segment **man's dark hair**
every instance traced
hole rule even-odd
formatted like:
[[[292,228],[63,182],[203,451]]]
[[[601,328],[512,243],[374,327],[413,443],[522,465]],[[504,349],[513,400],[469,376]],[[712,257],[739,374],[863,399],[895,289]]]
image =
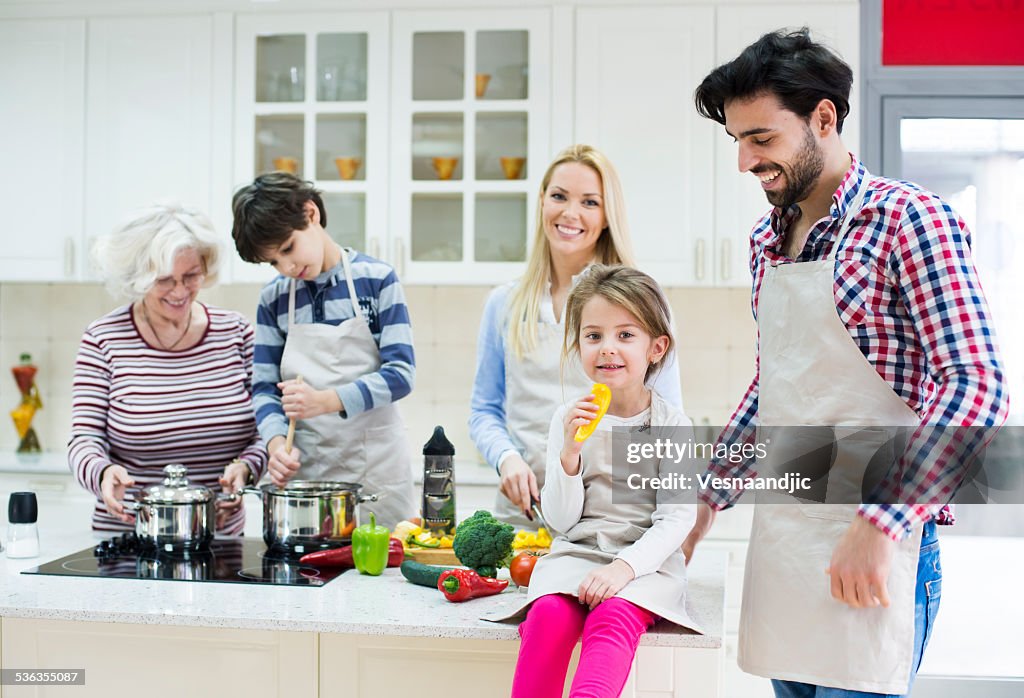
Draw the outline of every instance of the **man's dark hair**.
[[[232,198],[233,220],[232,236],[238,253],[243,260],[253,263],[265,261],[263,254],[283,244],[295,230],[305,229],[309,223],[305,210],[306,202],[312,201],[320,211],[320,225],[326,226],[327,218],[320,192],[309,182],[287,172],[275,171],[258,176],[251,184],[237,191]]]
[[[775,96],[784,108],[807,120],[821,100],[828,99],[835,105],[837,113],[837,131],[841,133],[843,123],[849,112],[849,95],[853,80],[852,70],[834,51],[810,38],[808,28],[804,28],[788,33],[782,30],[766,34],[749,46],[734,60],[718,67],[706,77],[693,94],[698,114],[724,125],[726,120],[724,110],[726,102],[753,98],[769,93]]]

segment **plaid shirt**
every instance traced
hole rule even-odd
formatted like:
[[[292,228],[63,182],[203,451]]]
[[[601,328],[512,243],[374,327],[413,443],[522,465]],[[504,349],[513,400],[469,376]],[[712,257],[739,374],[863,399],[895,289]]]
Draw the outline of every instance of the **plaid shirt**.
[[[1007,418],[1009,403],[989,313],[970,253],[970,233],[962,219],[939,197],[910,183],[870,175],[864,206],[842,241],[836,257],[834,292],[838,314],[868,362],[921,419],[922,425],[992,427],[966,430],[977,442],[989,438]],[[751,232],[752,307],[756,319],[761,285],[766,265],[823,260],[830,254],[840,222],[867,171],[851,153],[852,165],[833,197],[829,215],[816,222],[797,261],[783,254],[784,233],[799,214],[798,207],[771,210]],[[956,454],[982,444],[935,440],[935,430],[920,429],[915,433],[903,455],[899,498],[886,500],[906,502],[948,500],[963,478]],[[953,524],[951,507],[937,504],[862,504],[858,513],[895,540],[904,539],[912,529],[934,518],[938,524]],[[754,379],[719,439],[725,443],[753,440],[758,415],[759,363]],[[718,476],[743,478],[755,476],[755,462],[737,464],[713,461],[709,470]],[[702,499],[718,510],[732,505],[743,491],[719,490],[702,493]]]

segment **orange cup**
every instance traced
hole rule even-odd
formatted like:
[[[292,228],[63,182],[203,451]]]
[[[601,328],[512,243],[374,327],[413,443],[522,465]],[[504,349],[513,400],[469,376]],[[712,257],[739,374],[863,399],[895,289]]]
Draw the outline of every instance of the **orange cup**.
[[[500,162],[506,179],[511,180],[515,180],[520,178],[525,161],[525,157],[501,157]]]
[[[486,91],[488,85],[491,78],[491,74],[481,73],[477,73],[475,76],[475,93],[477,98],[482,98]]]
[[[342,180],[350,180],[354,179],[362,163],[361,158],[353,157],[344,157],[340,158],[335,158],[335,163]]]
[[[272,160],[273,164],[276,170],[297,174],[298,170],[298,159],[293,157],[279,157]]]
[[[449,180],[453,175],[455,169],[458,163],[459,157],[433,157],[432,163],[439,179],[444,180]]]

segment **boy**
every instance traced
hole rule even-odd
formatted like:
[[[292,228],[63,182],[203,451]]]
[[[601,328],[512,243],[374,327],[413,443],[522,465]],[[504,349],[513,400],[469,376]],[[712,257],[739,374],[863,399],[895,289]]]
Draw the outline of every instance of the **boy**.
[[[258,308],[254,368],[254,405],[259,432],[268,446],[270,476],[275,485],[283,486],[292,478],[360,483],[365,493],[386,495],[369,507],[388,528],[415,514],[409,454],[404,425],[394,403],[411,392],[415,373],[412,333],[403,291],[393,269],[384,262],[337,245],[326,232],[327,216],[320,193],[310,184],[289,173],[275,172],[261,175],[233,196],[233,238],[239,255],[249,263],[269,262],[280,274],[263,288]],[[289,451],[285,446],[290,420],[295,420],[294,447]]]

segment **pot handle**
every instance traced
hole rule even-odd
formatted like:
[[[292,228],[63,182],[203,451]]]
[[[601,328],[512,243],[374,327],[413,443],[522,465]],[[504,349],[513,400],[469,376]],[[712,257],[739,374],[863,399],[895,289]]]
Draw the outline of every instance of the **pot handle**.
[[[360,504],[366,502],[376,502],[384,497],[384,493],[376,493],[372,494],[364,495],[361,494],[357,496],[357,503]]]
[[[131,510],[137,512],[146,505],[143,503],[132,500],[124,499],[126,500],[122,500],[122,506],[127,510]]]
[[[239,497],[245,494],[249,494],[262,495],[262,491],[260,488],[253,486],[246,486],[236,491],[232,496],[237,496]]]
[[[233,502],[240,499],[245,490],[239,490],[239,491],[228,493],[221,492],[216,494],[216,501],[221,502]]]

